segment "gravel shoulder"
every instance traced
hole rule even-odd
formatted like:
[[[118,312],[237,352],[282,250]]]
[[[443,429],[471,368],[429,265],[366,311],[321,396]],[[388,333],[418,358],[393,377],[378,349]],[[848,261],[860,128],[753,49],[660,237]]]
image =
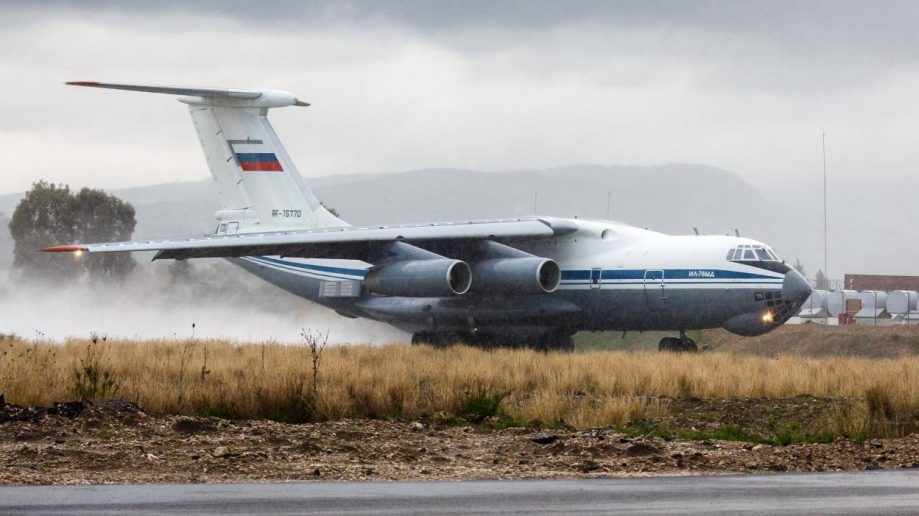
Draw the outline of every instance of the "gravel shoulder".
[[[0,413],[0,485],[47,484],[176,483],[291,481],[517,479],[548,479],[790,471],[826,471],[919,468],[919,434],[897,439],[856,442],[842,437],[829,444],[806,444],[781,446],[717,440],[689,441],[621,434],[612,429],[581,431],[521,429],[494,430],[476,426],[440,426],[427,421],[349,420],[311,424],[289,424],[267,421],[231,421],[222,419],[148,415],[131,403],[111,399],[90,405],[60,404],[48,410],[29,410],[7,405]],[[700,401],[692,401],[681,415],[689,425],[693,414],[706,412]],[[758,406],[756,399],[740,405]],[[809,407],[814,401],[798,402]]]

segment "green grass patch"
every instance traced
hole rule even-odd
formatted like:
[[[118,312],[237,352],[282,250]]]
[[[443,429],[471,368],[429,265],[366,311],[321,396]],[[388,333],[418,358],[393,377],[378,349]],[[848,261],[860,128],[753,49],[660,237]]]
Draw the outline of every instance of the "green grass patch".
[[[460,413],[465,417],[469,416],[473,420],[477,419],[480,421],[485,418],[497,416],[502,414],[502,403],[505,396],[504,394],[493,392],[483,389],[471,394],[462,405]]]

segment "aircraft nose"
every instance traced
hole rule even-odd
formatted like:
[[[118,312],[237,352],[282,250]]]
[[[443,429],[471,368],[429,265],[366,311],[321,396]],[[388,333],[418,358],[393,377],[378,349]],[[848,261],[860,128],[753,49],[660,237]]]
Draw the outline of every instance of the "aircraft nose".
[[[795,269],[791,269],[785,275],[782,288],[782,295],[784,300],[789,301],[794,301],[799,305],[805,301],[811,294],[812,290],[806,279]]]

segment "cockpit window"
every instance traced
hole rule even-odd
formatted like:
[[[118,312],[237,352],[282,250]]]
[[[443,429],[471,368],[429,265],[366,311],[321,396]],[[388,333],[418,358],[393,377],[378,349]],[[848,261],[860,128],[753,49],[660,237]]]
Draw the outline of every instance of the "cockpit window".
[[[742,262],[746,261],[755,262],[777,262],[781,260],[776,255],[770,248],[760,245],[741,245],[728,251],[727,260]]]

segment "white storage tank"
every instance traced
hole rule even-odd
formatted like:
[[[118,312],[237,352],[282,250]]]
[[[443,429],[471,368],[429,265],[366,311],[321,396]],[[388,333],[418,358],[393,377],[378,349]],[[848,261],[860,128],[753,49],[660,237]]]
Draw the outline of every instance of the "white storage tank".
[[[827,295],[829,293],[825,290],[813,290],[810,296],[802,305],[799,315],[801,317],[825,317],[828,315],[827,306]]]
[[[889,316],[886,310],[887,302],[887,292],[883,291],[870,290],[858,291],[858,299],[860,300],[861,308],[855,315],[856,318],[867,318],[871,319],[878,318],[888,318]]]
[[[861,301],[863,310],[875,309],[880,310],[886,309],[888,296],[886,291],[863,290],[858,292],[857,296]]]
[[[887,303],[887,311],[892,314],[904,314],[919,311],[919,292],[915,291],[899,290],[888,292]]]
[[[858,292],[853,290],[834,290],[827,293],[827,306],[830,316],[837,317],[842,314],[846,313],[846,301],[851,300],[858,299]]]

